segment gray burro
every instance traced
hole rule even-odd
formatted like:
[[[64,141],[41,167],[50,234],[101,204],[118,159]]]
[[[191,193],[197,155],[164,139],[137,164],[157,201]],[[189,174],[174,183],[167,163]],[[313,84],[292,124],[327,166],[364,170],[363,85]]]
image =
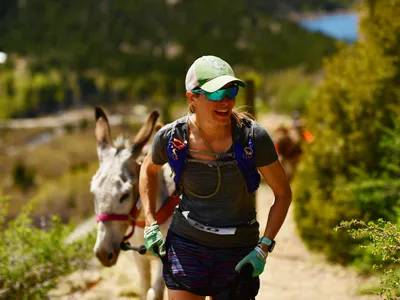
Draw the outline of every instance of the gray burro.
[[[276,239],[277,245],[274,252],[268,257],[265,271],[261,276],[261,288],[256,300],[351,300],[367,300],[382,299],[377,296],[366,296],[358,295],[358,291],[364,287],[371,286],[367,279],[359,277],[349,269],[327,263],[322,257],[309,252],[297,234],[291,209],[285,222]],[[77,272],[62,280],[57,290],[52,291],[52,295],[65,295],[56,299],[84,299],[88,300],[115,299],[138,299],[138,282],[132,279],[139,276],[131,253],[121,253],[117,265],[111,268],[103,268],[94,258],[91,269]],[[272,204],[273,196],[268,186],[262,184],[257,192],[257,201],[258,217],[261,227],[264,228],[269,209]],[[163,299],[167,299],[166,291]]]

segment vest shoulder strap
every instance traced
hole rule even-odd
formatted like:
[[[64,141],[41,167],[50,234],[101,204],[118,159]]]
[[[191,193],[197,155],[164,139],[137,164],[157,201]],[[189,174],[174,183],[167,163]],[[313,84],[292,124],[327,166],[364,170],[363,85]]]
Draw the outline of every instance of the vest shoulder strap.
[[[167,146],[167,154],[168,162],[174,174],[175,191],[176,195],[180,195],[182,193],[182,189],[180,181],[181,177],[181,173],[183,169],[186,158],[188,154],[187,133],[187,117],[179,122],[175,121],[172,127],[171,134]]]
[[[235,156],[237,164],[245,180],[247,185],[247,189],[249,193],[254,193],[258,188],[261,181],[261,177],[257,169],[255,161],[256,152],[256,148],[253,140],[254,134],[254,120],[249,120],[247,119],[243,121],[242,127],[237,126],[236,137],[234,144]]]
[[[261,179],[255,164],[255,160],[256,150],[253,141],[254,125],[252,120],[245,120],[244,128],[237,126],[234,139],[234,145],[235,159],[239,169],[242,174],[247,185],[247,189],[249,193],[253,193],[258,189]],[[175,189],[177,194],[181,194],[182,192],[181,179],[182,171],[188,155],[188,149],[187,136],[188,132],[187,121],[183,123],[175,123],[172,128],[170,138],[167,147],[167,155],[169,164],[174,174]],[[177,125],[183,126],[178,130]]]

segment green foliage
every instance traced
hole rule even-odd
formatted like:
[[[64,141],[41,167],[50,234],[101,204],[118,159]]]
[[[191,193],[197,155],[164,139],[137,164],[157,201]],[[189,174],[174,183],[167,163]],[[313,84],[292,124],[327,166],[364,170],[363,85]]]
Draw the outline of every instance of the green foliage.
[[[325,79],[307,105],[309,115],[307,123],[316,140],[312,143],[304,146],[304,152],[294,184],[295,200],[295,218],[301,235],[311,249],[322,251],[331,260],[347,264],[358,258],[362,260],[371,260],[371,255],[354,240],[343,232],[335,232],[331,229],[343,220],[357,219],[366,222],[383,218],[387,221],[396,221],[399,214],[396,208],[400,203],[400,181],[391,179],[399,174],[395,169],[388,170],[388,158],[399,152],[393,145],[399,145],[392,137],[400,134],[395,120],[399,119],[400,103],[398,84],[400,43],[385,43],[376,37],[364,39],[352,46],[343,46],[335,56],[325,62]],[[400,13],[400,1],[383,0],[381,1],[364,1],[364,5],[375,2],[374,14],[364,13],[362,22],[370,25],[360,32],[362,36],[369,37],[371,27],[380,26],[374,20],[387,24],[392,23],[392,16]],[[389,25],[378,28],[387,31],[385,35],[400,38],[398,27]],[[399,161],[394,160],[392,165]]]
[[[156,0],[128,2],[124,1],[104,1],[102,5],[93,0],[74,2],[63,0],[45,3],[41,0],[35,0],[17,4],[11,3],[7,5],[0,29],[3,45],[9,51],[32,57],[32,63],[38,70],[48,65],[75,70],[102,70],[113,77],[130,75],[137,78],[150,76],[155,73],[161,73],[165,81],[172,82],[177,78],[181,78],[190,63],[201,54],[212,52],[238,64],[249,63],[255,68],[275,67],[302,62],[311,58],[313,54],[320,54],[312,59],[316,61],[333,50],[332,40],[300,28],[297,24],[275,17],[281,13],[279,6],[281,1],[274,1],[273,7],[260,3],[266,1],[237,1],[234,6],[230,0],[221,0],[213,4],[213,9],[209,9],[209,5],[201,1],[181,1],[171,4],[163,0]],[[308,42],[314,42],[313,48],[308,47]],[[75,28],[79,28],[79,33],[75,32]],[[286,50],[282,56],[282,49]]]
[[[280,12],[281,14],[297,12],[297,13],[308,12],[322,11],[327,12],[350,7],[354,4],[355,0],[289,0],[277,1],[251,0],[247,0],[247,3],[255,8],[255,9],[268,11],[273,12]]]
[[[47,229],[41,229],[34,227],[33,222],[29,215],[32,210],[34,202],[25,207],[17,217],[6,225],[2,221],[0,229],[0,297],[3,299],[41,299],[45,298],[47,292],[55,285],[55,281],[61,276],[83,267],[92,256],[92,249],[95,237],[92,233],[84,240],[67,244],[63,241],[71,232],[72,226],[62,225],[58,217],[53,217]],[[4,220],[6,213],[5,206],[8,202],[4,197],[0,197],[0,220]]]
[[[353,0],[326,0],[322,1],[318,0],[290,0],[289,3],[291,5],[295,8],[299,10],[306,11],[311,11],[322,10],[333,11],[337,9],[349,8],[353,5],[355,1]]]
[[[396,225],[378,218],[376,222],[371,221],[367,223],[358,220],[344,221],[340,223],[340,226],[336,226],[336,230],[345,228],[352,238],[357,239],[361,238],[370,242],[362,247],[369,247],[374,255],[379,255],[385,263],[386,267],[379,265],[374,265],[373,269],[383,273],[381,280],[381,284],[382,286],[376,293],[388,300],[398,299],[400,295],[400,277],[394,268],[398,267],[400,260],[400,229]]]
[[[4,68],[1,69],[0,78],[0,119],[8,118],[11,114],[11,108],[9,107],[9,103],[10,103],[15,94],[15,89],[13,79],[13,75],[11,71]]]
[[[310,71],[320,68],[322,58],[335,52],[334,40],[319,33],[310,32],[292,21],[282,18],[281,1],[252,1],[239,0],[233,5],[231,0],[221,0],[212,4],[213,9],[203,1],[178,1],[173,4],[163,0],[133,1],[103,1],[101,6],[96,0],[73,2],[66,0],[53,1],[33,0],[34,1],[5,2],[0,17],[0,48],[5,48],[18,73],[12,69],[0,74],[0,113],[0,117],[16,117],[52,111],[73,105],[135,100],[145,101],[150,98],[168,99],[184,94],[183,78],[190,64],[201,55],[214,54],[222,57],[231,63],[237,70],[265,72],[303,65]]]
[[[306,102],[312,95],[315,90],[316,85],[320,76],[318,73],[312,74],[306,73],[303,68],[298,68],[294,69],[290,69],[278,72],[266,77],[265,84],[269,99],[269,105],[272,110],[290,115],[294,111],[298,111],[303,114],[306,109]]]
[[[45,72],[32,73],[25,62],[18,62],[14,68],[10,67],[6,68],[0,74],[0,118],[27,116],[37,116],[38,114],[47,113],[54,111],[64,99],[64,95],[68,87],[62,79],[59,72],[52,70]]]
[[[360,29],[361,35],[367,42],[379,45],[388,51],[388,54],[395,56],[398,61],[398,52],[395,51],[399,46],[399,41],[400,21],[398,17],[400,3],[396,0],[386,1],[371,0],[367,1],[362,1],[360,7],[361,14],[368,14],[369,18],[360,19]]]
[[[24,191],[28,189],[34,185],[35,175],[35,169],[27,166],[24,162],[20,161],[18,161],[14,167],[12,174],[13,181],[14,185],[20,189],[20,190]]]

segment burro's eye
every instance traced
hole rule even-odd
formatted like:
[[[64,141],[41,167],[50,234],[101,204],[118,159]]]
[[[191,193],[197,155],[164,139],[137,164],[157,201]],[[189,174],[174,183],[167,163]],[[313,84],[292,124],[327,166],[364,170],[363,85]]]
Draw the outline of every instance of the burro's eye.
[[[120,203],[121,203],[126,200],[129,199],[130,194],[128,192],[127,194],[123,194],[120,199]]]

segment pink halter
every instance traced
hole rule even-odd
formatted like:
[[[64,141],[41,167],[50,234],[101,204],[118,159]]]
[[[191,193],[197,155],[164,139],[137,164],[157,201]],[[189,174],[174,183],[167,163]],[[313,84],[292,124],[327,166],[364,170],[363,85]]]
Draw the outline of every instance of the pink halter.
[[[143,228],[145,227],[145,222],[142,220],[135,220],[141,207],[141,203],[138,197],[130,213],[126,214],[100,214],[95,217],[97,222],[102,221],[100,222],[113,221],[128,221],[132,227],[131,231],[128,235],[124,237],[123,242],[129,239],[133,234],[136,226]],[[180,200],[179,196],[175,196],[175,190],[164,202],[161,208],[157,211],[156,215],[156,219],[158,224],[163,224],[173,213],[175,207],[179,204]]]
[[[138,214],[139,210],[141,206],[141,203],[138,198],[136,202],[131,211],[127,214],[100,214],[96,216],[96,221],[98,222],[103,221],[101,222],[112,221],[128,221],[132,228],[129,234],[125,236],[124,235],[123,242],[124,242],[130,238],[133,234],[135,229],[136,222],[136,218]]]

